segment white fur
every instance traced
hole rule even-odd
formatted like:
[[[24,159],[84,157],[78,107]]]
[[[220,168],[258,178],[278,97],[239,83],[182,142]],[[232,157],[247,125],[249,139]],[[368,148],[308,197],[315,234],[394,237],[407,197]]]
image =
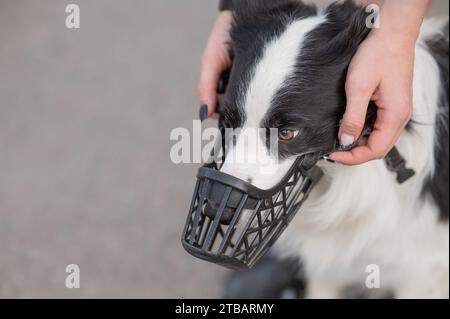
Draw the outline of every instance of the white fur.
[[[247,117],[245,126],[250,127],[258,127],[271,104],[273,98],[278,91],[283,85],[294,70],[295,65],[304,40],[308,33],[314,29],[326,19],[322,16],[316,16],[293,22],[289,25],[280,37],[268,43],[261,60],[257,62],[253,77],[247,91],[244,106]]]
[[[409,166],[417,172],[416,176],[403,185],[398,184],[393,173],[388,170],[383,160],[370,162],[356,167],[349,167],[327,163],[321,164],[326,176],[313,191],[310,198],[277,244],[279,254],[299,256],[304,264],[309,287],[309,298],[341,298],[348,287],[355,287],[368,292],[365,286],[367,266],[373,264],[380,266],[381,288],[376,293],[391,291],[398,298],[449,298],[449,232],[448,223],[438,222],[438,209],[430,198],[423,199],[420,195],[424,179],[433,172],[434,125],[438,110],[439,96],[439,70],[437,64],[422,44],[422,39],[431,33],[425,31],[417,44],[414,84],[414,119],[427,125],[415,125],[412,133],[404,132],[397,145]],[[267,45],[261,60],[256,62],[254,73],[243,103],[247,116],[243,130],[257,128],[267,111],[275,94],[290,76],[306,35],[327,18],[320,16],[293,22],[281,36]],[[257,165],[250,163],[238,163],[228,160],[235,157],[229,155],[221,171],[250,181],[259,188],[269,188],[278,182],[291,165],[293,159],[280,163],[263,152],[264,144],[252,146],[259,156],[266,156],[269,166],[276,169],[268,174],[262,174]],[[249,151],[249,144],[240,137],[228,155]]]
[[[440,75],[436,62],[425,48],[422,42],[427,33],[423,33],[417,45],[414,82],[414,105],[413,118],[424,125],[415,125],[412,133],[404,132],[397,145],[409,166],[418,173],[415,177],[403,185],[396,183],[394,174],[388,171],[384,160],[376,161],[355,167],[322,164],[327,176],[314,190],[301,213],[287,230],[278,246],[278,251],[283,254],[301,256],[310,285],[309,298],[343,297],[346,288],[356,287],[366,292],[380,292],[367,290],[365,283],[367,276],[366,269],[368,265],[375,264],[380,267],[381,291],[393,292],[396,298],[449,298],[449,232],[448,223],[438,222],[438,208],[430,198],[423,199],[420,195],[424,179],[433,172],[435,132],[435,120],[438,112]]]
[[[260,60],[255,62],[253,75],[242,103],[246,114],[246,121],[242,128],[242,133],[238,138],[235,146],[230,149],[221,171],[245,180],[249,180],[256,186],[262,189],[273,187],[289,169],[292,165],[294,159],[287,160],[280,163],[273,155],[267,153],[266,145],[257,132],[266,113],[271,105],[272,99],[293,72],[297,57],[305,38],[309,32],[325,21],[324,15],[291,22],[280,37],[268,43]],[[255,137],[246,140],[245,136]]]

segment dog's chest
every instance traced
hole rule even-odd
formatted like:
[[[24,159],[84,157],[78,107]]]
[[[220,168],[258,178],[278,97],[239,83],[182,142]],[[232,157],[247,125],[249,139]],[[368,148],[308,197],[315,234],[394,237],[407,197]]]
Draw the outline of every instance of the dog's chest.
[[[367,290],[367,284],[373,275],[379,276],[380,289],[388,290],[398,286],[414,277],[448,268],[448,258],[449,238],[448,225],[436,223],[432,210],[437,209],[432,205],[424,205],[421,209],[416,211],[407,209],[407,213],[392,202],[387,202],[384,212],[379,205],[358,215],[363,216],[376,216],[376,218],[350,219],[330,228],[320,228],[315,220],[312,225],[309,219],[298,216],[293,227],[288,228],[277,247],[277,251],[284,255],[298,256],[303,264],[307,279],[324,282],[332,286],[341,288],[354,287]],[[388,208],[392,206],[397,207],[396,211]]]

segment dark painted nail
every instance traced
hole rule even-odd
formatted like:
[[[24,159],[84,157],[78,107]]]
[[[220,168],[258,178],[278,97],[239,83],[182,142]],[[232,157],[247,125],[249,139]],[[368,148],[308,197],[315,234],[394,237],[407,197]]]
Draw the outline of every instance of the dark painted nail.
[[[200,121],[204,122],[203,121],[208,117],[208,108],[206,104],[202,104],[204,105],[201,105],[199,112],[199,117]]]
[[[328,156],[325,156],[322,158],[328,162],[335,164],[337,162],[333,160]]]

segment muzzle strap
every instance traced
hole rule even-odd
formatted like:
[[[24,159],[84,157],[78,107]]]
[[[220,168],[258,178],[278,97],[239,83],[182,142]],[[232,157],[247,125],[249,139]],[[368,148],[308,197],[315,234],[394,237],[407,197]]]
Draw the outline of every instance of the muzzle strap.
[[[386,164],[389,170],[397,174],[397,181],[400,185],[404,183],[411,178],[416,174],[414,170],[407,167],[406,165],[406,161],[399,151],[397,147],[394,147],[387,155],[385,158]]]
[[[407,167],[407,163],[404,157],[402,156],[397,147],[395,147],[386,155],[385,160],[388,170],[396,174],[397,176],[396,181],[400,184],[404,183],[413,177],[416,173],[414,170]],[[372,132],[372,128],[366,127],[361,136],[356,142],[351,145],[346,147],[340,146],[338,140],[333,151],[328,153],[321,158],[327,159],[331,153],[336,152],[344,152],[351,151],[359,145],[359,141],[364,137],[368,137]]]

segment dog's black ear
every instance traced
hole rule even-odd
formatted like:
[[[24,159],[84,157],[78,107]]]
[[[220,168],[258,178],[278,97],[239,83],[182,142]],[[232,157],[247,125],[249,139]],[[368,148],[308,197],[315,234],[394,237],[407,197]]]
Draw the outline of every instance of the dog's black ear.
[[[334,46],[339,46],[341,50],[345,50],[354,54],[360,45],[365,39],[371,31],[371,25],[370,12],[366,12],[366,7],[356,6],[352,0],[347,0],[343,2],[337,2],[329,6],[327,10],[327,19],[330,24],[338,27],[337,33],[328,45]]]
[[[371,13],[367,11],[365,7],[355,6],[352,0],[348,0],[340,5],[337,4],[329,9],[337,9],[334,15],[338,15],[343,12],[344,13],[349,14],[348,17],[338,17],[347,20],[346,25],[334,40],[341,43],[341,49],[347,52],[351,60],[357,51],[362,42],[366,39],[372,29],[371,30],[372,23],[370,15]],[[365,124],[363,130],[363,134],[370,134],[373,130],[375,122],[377,118],[377,107],[374,102],[370,102],[368,107]]]
[[[336,45],[340,48],[341,52],[347,52],[342,56],[347,56],[351,59],[343,62],[348,65],[361,44],[367,37],[372,29],[371,28],[372,24],[371,23],[370,12],[367,12],[365,7],[356,6],[353,1],[348,0],[344,2],[345,3],[332,5],[329,10],[334,13],[330,15],[331,19],[334,17],[340,19],[345,19],[346,21],[345,26],[330,43],[330,45]],[[371,102],[369,105],[367,113],[366,120],[363,132],[372,132],[377,116],[377,107],[375,103]]]
[[[336,53],[341,52],[336,55],[343,57],[343,66],[348,65],[345,69],[345,75],[347,74],[348,66],[353,58],[362,42],[367,38],[371,30],[370,12],[367,12],[365,7],[356,6],[353,1],[348,0],[342,3],[337,3],[329,7],[330,16],[329,14],[330,19],[338,19],[344,22],[342,30],[330,41],[328,45],[333,47]],[[364,124],[363,134],[372,132],[377,116],[377,107],[375,103],[371,102],[368,107],[365,125]]]
[[[334,69],[336,73],[345,72],[353,57],[360,45],[368,35],[371,29],[368,27],[369,13],[366,13],[365,8],[355,5],[352,0],[335,2],[325,10],[326,22],[322,24],[310,33],[309,38],[309,45],[310,55],[315,57],[306,67],[312,68],[311,62],[315,61],[322,66],[327,66]]]

